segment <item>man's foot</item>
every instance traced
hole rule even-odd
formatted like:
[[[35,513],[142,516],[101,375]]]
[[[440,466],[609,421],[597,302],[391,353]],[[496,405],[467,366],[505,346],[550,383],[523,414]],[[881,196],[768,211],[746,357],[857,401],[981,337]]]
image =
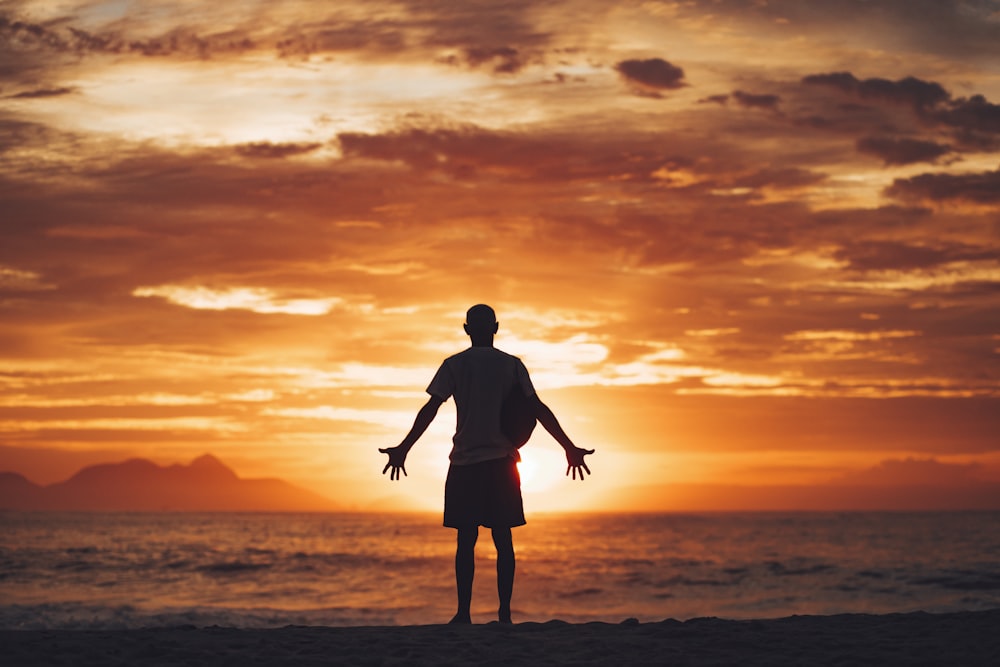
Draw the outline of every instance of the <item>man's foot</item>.
[[[504,624],[512,624],[511,613],[511,609],[502,607],[498,611],[498,617],[499,623]]]
[[[449,622],[449,624],[471,624],[471,615],[468,613],[463,613],[459,612]]]

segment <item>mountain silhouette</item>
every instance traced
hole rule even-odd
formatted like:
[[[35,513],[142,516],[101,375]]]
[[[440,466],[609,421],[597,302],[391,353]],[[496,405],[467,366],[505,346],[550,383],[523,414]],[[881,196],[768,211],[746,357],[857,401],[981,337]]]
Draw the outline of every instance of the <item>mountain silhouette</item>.
[[[0,472],[0,509],[31,510],[140,511],[327,511],[338,509],[337,505],[328,499],[279,479],[243,479],[213,455],[206,454],[185,465],[160,466],[148,460],[136,458],[117,463],[99,464],[85,467],[65,481],[45,486],[37,485],[16,472]]]

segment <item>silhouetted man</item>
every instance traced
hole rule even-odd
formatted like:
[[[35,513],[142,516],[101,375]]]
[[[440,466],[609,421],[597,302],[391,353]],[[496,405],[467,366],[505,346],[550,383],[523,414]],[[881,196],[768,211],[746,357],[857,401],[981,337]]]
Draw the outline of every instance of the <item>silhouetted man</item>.
[[[583,479],[590,471],[583,458],[595,451],[576,447],[563,430],[551,410],[538,398],[524,364],[518,358],[493,348],[493,338],[499,327],[492,307],[479,303],[468,310],[464,329],[471,339],[471,347],[444,360],[427,389],[430,398],[420,410],[410,431],[398,446],[378,450],[390,456],[382,474],[391,469],[390,478],[397,481],[405,472],[406,455],[435,417],[441,404],[451,396],[455,397],[457,421],[445,490],[444,526],[458,529],[455,562],[458,608],[451,623],[471,623],[471,602],[474,573],[474,550],[480,525],[490,528],[497,555],[498,618],[501,623],[510,623],[515,561],[511,528],[525,524],[517,463],[520,458],[516,447],[502,431],[500,415],[504,398],[516,386],[528,400],[538,420],[565,450],[568,465],[566,474]]]

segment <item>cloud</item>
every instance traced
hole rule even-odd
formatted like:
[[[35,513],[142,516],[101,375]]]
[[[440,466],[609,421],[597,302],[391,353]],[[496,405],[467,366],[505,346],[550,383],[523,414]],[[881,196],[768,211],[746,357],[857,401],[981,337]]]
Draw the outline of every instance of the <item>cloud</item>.
[[[252,142],[235,146],[234,150],[241,156],[255,158],[283,158],[306,154],[316,150],[323,145],[317,142],[301,143],[291,143]]]
[[[769,0],[765,2],[751,2],[747,0],[712,0],[710,21],[705,21],[706,7],[701,3],[655,3],[652,7],[669,7],[672,21],[679,23],[688,31],[728,30],[741,35],[757,34],[767,44],[761,51],[775,51],[786,44],[793,60],[802,53],[801,39],[806,35],[825,35],[842,47],[838,54],[860,51],[859,60],[870,62],[871,56],[863,51],[865,45],[874,43],[885,52],[906,54],[904,62],[911,67],[916,56],[927,54],[937,61],[958,60],[985,64],[994,62],[1000,40],[1000,23],[996,19],[996,5],[988,0],[969,2],[954,0],[882,0],[850,3],[832,2],[802,2],[798,0]]]
[[[874,240],[847,241],[834,252],[834,257],[839,261],[847,262],[850,268],[864,271],[928,269],[951,263],[985,261],[995,257],[995,251],[989,248],[953,242],[924,242],[919,245],[900,241],[880,241]]]
[[[874,155],[882,159],[885,165],[903,165],[921,162],[933,162],[938,158],[951,152],[952,147],[930,141],[905,138],[881,137],[865,137],[857,141],[856,145],[859,152]]]
[[[962,486],[982,483],[977,474],[981,471],[982,465],[975,463],[960,464],[943,462],[933,458],[919,459],[910,457],[903,459],[890,459],[882,461],[876,466],[868,469],[850,473],[836,480],[835,483],[847,485],[900,487],[905,486]]]
[[[728,103],[729,98],[729,94],[716,94],[703,98],[698,101],[700,104],[709,103],[724,105]]]
[[[620,61],[615,65],[615,69],[630,83],[637,86],[640,91],[647,93],[656,94],[664,90],[675,90],[686,86],[684,70],[661,58],[652,58],[650,59],[632,59]]]
[[[732,98],[741,106],[749,108],[758,108],[771,110],[776,109],[780,101],[780,96],[772,94],[754,94],[748,93],[738,90],[732,92]]]
[[[5,36],[6,45],[15,52],[27,49],[41,49],[56,53],[81,55],[102,53],[119,55],[134,54],[145,56],[164,56],[180,54],[208,57],[210,53],[252,50],[255,46],[249,38],[223,34],[206,36],[180,29],[173,29],[161,36],[142,39],[127,36],[114,32],[96,32],[68,25],[66,20],[50,22],[46,25],[0,16],[0,34]]]
[[[971,150],[993,150],[997,144],[996,135],[1000,134],[1000,106],[989,102],[982,94],[966,98],[955,98],[939,83],[920,79],[912,76],[894,81],[880,78],[859,79],[849,72],[837,72],[827,74],[807,75],[800,80],[806,85],[831,88],[860,99],[893,104],[911,108],[925,126],[949,129],[956,131],[955,139]]]
[[[876,341],[897,338],[907,338],[919,335],[919,332],[911,331],[874,331],[864,332],[845,330],[809,330],[794,332],[785,336],[785,340],[800,341],[822,341],[826,340],[845,341]]]
[[[31,271],[0,265],[0,292],[7,291],[35,291],[55,289],[55,286],[47,283],[39,273]]]
[[[884,191],[887,196],[904,200],[926,200],[938,202],[949,201],[962,201],[970,203],[990,205],[1000,203],[1000,169],[994,171],[964,174],[928,173],[909,178],[896,179]]]
[[[525,66],[524,56],[515,48],[505,46],[492,48],[470,47],[465,50],[465,61],[472,67],[477,67],[486,64],[491,64],[495,73],[509,74],[516,73]]]
[[[971,97],[953,100],[944,108],[936,109],[931,117],[945,125],[956,127],[971,133],[979,132],[991,135],[1000,133],[1000,105],[990,103],[983,95],[975,95]],[[988,149],[996,146],[995,142],[991,142],[983,147]]]
[[[223,289],[214,289],[200,286],[190,287],[171,285],[164,285],[155,287],[139,287],[133,290],[133,295],[139,297],[163,297],[171,303],[195,309],[212,310],[248,310],[263,314],[284,314],[318,316],[328,314],[334,306],[342,302],[338,297],[317,298],[280,298],[271,289],[247,287],[235,287]]]
[[[271,6],[220,6],[192,12],[181,3],[166,2],[160,12],[133,10],[111,20],[95,8],[83,4],[73,13],[40,21],[0,15],[0,42],[14,55],[33,53],[52,66],[60,55],[77,57],[107,54],[120,57],[192,59],[207,60],[264,52],[291,60],[307,60],[314,55],[351,53],[377,57],[396,57],[405,53],[447,61],[455,56],[442,55],[441,50],[456,50],[470,67],[491,64],[496,73],[515,73],[526,63],[528,51],[538,54],[551,37],[530,21],[532,2],[493,3],[471,1],[459,4],[399,3],[368,12],[343,4],[319,7],[309,2],[292,2]],[[27,60],[7,66],[23,72],[38,67]]]
[[[880,100],[910,106],[919,111],[928,109],[949,100],[951,95],[939,84],[934,82],[927,82],[911,76],[896,81],[880,78],[859,79],[849,72],[830,73],[805,76],[801,81],[806,84],[831,87],[857,96],[863,99]]]
[[[407,428],[412,422],[413,416],[410,411],[395,411],[366,409],[346,408],[324,405],[305,408],[267,408],[262,413],[266,415],[303,419],[360,422],[378,426],[400,430]]]
[[[67,95],[74,93],[77,89],[70,87],[58,87],[56,88],[48,88],[36,89],[25,91],[12,95],[7,96],[8,99],[31,99],[57,97]]]

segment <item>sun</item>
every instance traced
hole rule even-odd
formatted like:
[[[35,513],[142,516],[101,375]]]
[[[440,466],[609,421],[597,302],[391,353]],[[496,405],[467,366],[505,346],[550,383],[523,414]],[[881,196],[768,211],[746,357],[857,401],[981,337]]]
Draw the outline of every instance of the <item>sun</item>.
[[[547,491],[558,482],[565,473],[566,463],[565,456],[562,452],[540,448],[532,448],[526,447],[520,451],[522,460],[518,463],[522,491],[526,494],[539,494]]]

